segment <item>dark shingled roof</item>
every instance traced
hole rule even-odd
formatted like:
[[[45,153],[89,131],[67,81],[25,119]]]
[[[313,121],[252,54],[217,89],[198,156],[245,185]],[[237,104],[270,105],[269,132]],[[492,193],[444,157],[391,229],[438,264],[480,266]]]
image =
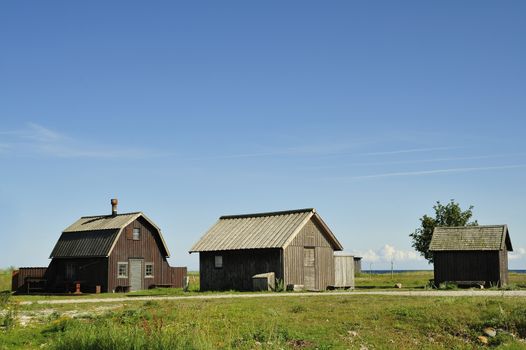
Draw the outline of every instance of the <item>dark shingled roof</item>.
[[[313,208],[283,211],[239,215],[221,216],[215,225],[211,227],[197,243],[191,248],[190,252],[196,252],[230,250],[273,248],[282,248],[286,247],[308,221],[313,218],[320,224],[323,233],[335,250],[342,250],[343,248],[334,235]]]
[[[84,216],[79,219],[63,231],[49,258],[84,257],[106,257],[110,254],[115,242],[124,228],[138,218],[142,218],[152,225],[159,235],[166,257],[169,257],[169,252],[160,230],[158,226],[141,212],[136,212],[132,213],[124,213],[113,216],[114,215]]]
[[[454,227],[435,227],[429,249],[431,251],[491,251],[507,249],[508,251],[512,251],[512,247],[507,225],[495,225],[493,226],[476,226]]]
[[[120,230],[116,229],[111,230],[86,231],[78,232],[63,232],[52,252],[50,257],[104,257],[108,256],[113,243],[117,237]]]

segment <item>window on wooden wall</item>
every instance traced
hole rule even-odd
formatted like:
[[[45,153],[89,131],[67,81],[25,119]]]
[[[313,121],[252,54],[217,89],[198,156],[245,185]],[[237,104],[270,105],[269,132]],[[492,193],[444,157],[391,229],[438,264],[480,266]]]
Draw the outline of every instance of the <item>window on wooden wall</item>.
[[[134,240],[139,240],[140,238],[140,228],[135,228],[133,229],[132,238]]]
[[[145,263],[145,277],[148,278],[153,278],[154,276],[154,264],[152,263]]]
[[[118,265],[118,278],[127,278],[128,276],[128,263],[126,262],[119,262]]]
[[[215,268],[222,268],[223,266],[223,257],[220,255],[216,255],[215,258]]]

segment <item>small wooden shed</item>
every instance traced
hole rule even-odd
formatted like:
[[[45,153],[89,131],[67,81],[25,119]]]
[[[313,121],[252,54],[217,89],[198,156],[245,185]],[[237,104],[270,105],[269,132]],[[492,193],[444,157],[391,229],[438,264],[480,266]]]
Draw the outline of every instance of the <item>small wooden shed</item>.
[[[429,249],[433,253],[434,265],[434,279],[436,286],[443,282],[480,283],[503,286],[508,283],[508,252],[513,250],[507,225],[495,225],[493,226],[440,227],[435,227]]]
[[[334,256],[335,266],[335,281],[334,288],[354,288],[355,266],[354,259],[353,255],[349,254],[336,253]]]
[[[355,275],[360,274],[361,274],[362,270],[362,257],[355,256],[353,257],[354,261],[354,271]]]
[[[342,246],[314,208],[240,215],[222,216],[191,249],[190,253],[196,252],[200,253],[200,290],[249,290],[253,288],[252,277],[258,274],[275,272],[276,282],[282,281],[284,286],[293,285],[303,285],[306,290],[324,290],[329,286],[334,285],[334,251],[343,250]]]

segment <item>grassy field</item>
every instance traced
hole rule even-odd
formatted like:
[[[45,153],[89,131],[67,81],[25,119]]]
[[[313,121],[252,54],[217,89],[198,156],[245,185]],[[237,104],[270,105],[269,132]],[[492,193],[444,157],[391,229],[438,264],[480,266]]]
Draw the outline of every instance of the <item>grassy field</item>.
[[[0,332],[0,349],[237,349],[439,349],[443,348],[470,349],[482,346],[478,339],[487,325],[497,329],[497,336],[489,339],[489,346],[501,349],[524,349],[526,345],[521,339],[526,337],[526,300],[515,298],[459,298],[447,297],[413,298],[397,296],[364,296],[338,295],[288,298],[156,301],[122,303],[115,305],[62,305],[46,309],[36,309],[31,306],[14,306],[28,324],[24,326],[16,325]]]
[[[0,269],[0,291],[11,290],[11,282],[12,270],[13,269],[10,268],[6,269]]]
[[[355,277],[356,289],[393,289],[395,284],[400,283],[403,289],[424,289],[429,287],[429,280],[433,278],[433,271],[417,271],[415,272],[410,272],[394,273],[392,276],[390,273],[382,274],[361,274]],[[509,284],[507,289],[526,289],[526,274],[509,272]]]
[[[21,305],[18,301],[37,300],[57,297],[39,296],[10,296],[4,293],[0,300],[0,309],[4,310],[0,315],[0,349],[242,349],[468,349],[492,347],[498,349],[526,349],[526,299],[503,297],[420,297],[355,295],[351,292],[347,295],[298,296],[293,298],[266,298],[164,301],[160,300],[134,301],[133,295],[186,295],[205,294],[198,292],[198,275],[192,272],[190,292],[174,289],[150,290],[126,294],[130,301],[110,303],[43,305],[34,303]],[[356,278],[357,289],[394,290],[394,283],[402,283],[403,289],[422,290],[433,275],[430,271],[380,275],[361,275]],[[487,337],[488,344],[484,345],[478,338],[488,326],[497,329],[497,337]],[[515,288],[526,287],[526,275],[511,274],[510,279]],[[96,297],[124,296],[107,293]]]

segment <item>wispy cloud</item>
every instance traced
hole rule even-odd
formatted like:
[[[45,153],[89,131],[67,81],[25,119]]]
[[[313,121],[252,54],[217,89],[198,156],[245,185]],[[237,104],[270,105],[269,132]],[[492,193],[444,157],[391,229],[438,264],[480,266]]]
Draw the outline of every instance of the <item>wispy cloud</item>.
[[[525,168],[526,164],[516,164],[512,165],[493,166],[481,167],[476,167],[454,168],[441,169],[425,170],[414,171],[400,172],[391,172],[375,174],[355,176],[345,177],[339,179],[352,180],[359,180],[381,178],[397,177],[414,176],[420,176],[437,174],[456,173],[474,172],[495,170],[514,169],[521,168]]]
[[[415,153],[421,153],[459,149],[455,147],[444,147],[422,148],[403,149],[387,151],[371,152],[358,152],[357,149],[372,143],[370,142],[357,142],[359,143],[343,144],[325,144],[312,146],[312,145],[293,147],[288,147],[259,152],[232,154],[221,155],[206,157],[210,159],[252,158],[261,157],[284,156],[355,156],[359,157],[370,156],[395,155]]]
[[[432,158],[410,160],[390,161],[375,162],[359,163],[353,162],[352,165],[355,166],[366,166],[389,165],[416,164],[424,163],[445,162],[472,160],[495,159],[526,156],[526,153],[508,153],[506,154],[495,154],[474,156],[456,157]]]
[[[280,156],[323,156],[345,154],[350,154],[351,151],[368,144],[371,142],[356,142],[354,143],[338,143],[315,145],[310,145],[276,148],[269,148],[260,152],[239,153],[235,154],[216,155],[202,158],[211,159],[223,159],[246,158],[254,158]]]
[[[141,158],[164,155],[162,153],[140,148],[121,147],[114,145],[103,145],[89,141],[77,139],[35,123],[26,123],[24,128],[15,130],[0,131],[0,154],[5,154],[29,155],[34,154],[52,157],[67,158]]]
[[[391,155],[403,154],[412,153],[417,153],[428,152],[441,151],[459,149],[455,147],[434,147],[430,148],[419,148],[407,149],[397,150],[387,151],[373,152],[363,153],[359,155],[366,156],[370,156]]]

